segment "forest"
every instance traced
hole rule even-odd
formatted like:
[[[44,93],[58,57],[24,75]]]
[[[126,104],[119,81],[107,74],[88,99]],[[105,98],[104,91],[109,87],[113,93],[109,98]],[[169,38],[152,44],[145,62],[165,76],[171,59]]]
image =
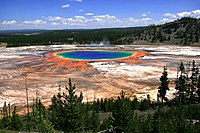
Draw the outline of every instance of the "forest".
[[[200,133],[200,75],[198,65],[195,61],[185,64],[182,61],[177,69],[177,75],[175,83],[177,92],[174,99],[167,99],[166,93],[169,89],[169,81],[168,77],[167,66],[164,66],[163,71],[160,77],[160,84],[158,87],[158,97],[157,102],[150,101],[150,97],[148,94],[146,99],[139,100],[138,97],[130,98],[123,89],[117,98],[105,98],[94,100],[91,102],[83,102],[83,95],[81,91],[79,95],[76,91],[76,87],[70,78],[64,92],[61,92],[60,86],[58,89],[58,93],[51,98],[51,105],[47,107],[44,106],[40,99],[36,97],[35,101],[30,109],[27,105],[27,113],[22,116],[17,114],[17,107],[11,107],[10,104],[5,103],[2,109],[0,120],[0,131],[4,132],[61,132],[72,133],[76,132],[83,133],[110,133],[114,132],[119,133],[192,133]],[[149,110],[151,113],[146,114]],[[106,115],[106,117],[102,117]]]
[[[0,31],[0,43],[7,43],[8,47],[20,46],[41,45],[51,45],[70,44],[74,44],[78,45],[83,44],[99,43],[105,39],[109,41],[111,45],[117,45],[126,44],[126,45],[138,43],[141,44],[151,44],[160,43],[164,44],[185,45],[199,44],[200,40],[200,19],[193,18],[189,17],[185,17],[180,19],[160,25],[151,25],[143,27],[138,27],[118,28],[96,29],[80,29],[72,30],[74,29],[56,30],[30,30],[8,31]]]

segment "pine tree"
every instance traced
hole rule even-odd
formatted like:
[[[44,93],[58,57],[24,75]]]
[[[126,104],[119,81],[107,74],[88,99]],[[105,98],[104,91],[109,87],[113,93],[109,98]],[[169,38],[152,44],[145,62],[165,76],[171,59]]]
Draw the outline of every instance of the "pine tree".
[[[98,111],[102,110],[103,106],[104,106],[102,101],[102,103],[101,102],[98,98],[96,102],[94,98],[93,104],[93,107],[96,112],[100,112]],[[102,104],[102,107],[101,106],[100,104]]]
[[[8,111],[7,107],[6,102],[4,102],[3,111],[2,109],[3,113],[3,116],[1,122],[2,120],[2,128],[6,129],[10,128],[11,124],[11,118]]]
[[[198,90],[195,92],[198,94],[199,98],[199,103],[200,101],[200,74],[198,77],[197,86]]]
[[[150,104],[148,100],[146,99],[145,99],[141,101],[140,107],[140,111],[147,111],[145,110],[149,109]]]
[[[186,92],[187,88],[186,81],[186,77],[183,75],[181,75],[178,79],[178,81],[176,85],[175,89],[179,91],[178,94],[179,92],[179,102],[182,101],[183,101],[184,97],[184,92]]]
[[[189,89],[190,94],[190,98],[194,97],[193,96],[193,93],[195,90],[197,86],[198,74],[198,67],[196,65],[195,61],[193,60],[192,64],[192,68],[191,72],[192,72],[190,79],[191,79],[191,83],[189,87],[190,87],[190,91]]]
[[[196,63],[193,59],[192,66],[192,71],[191,69],[192,73],[191,77],[192,81],[192,83],[195,87],[196,85],[198,72],[199,71],[197,65],[196,67]]]
[[[180,92],[178,92],[179,94],[179,102],[183,101],[184,97],[184,93],[187,92],[188,88],[187,83],[187,78],[185,72],[185,67],[183,63],[182,61],[179,67],[179,70],[181,73],[176,82],[176,87],[174,88]]]
[[[141,120],[142,119],[138,118],[137,113],[132,120],[130,120],[127,126],[128,130],[125,132],[130,133],[140,133],[141,131],[141,127],[142,129],[141,124]]]
[[[84,113],[83,111],[84,115],[83,113],[84,119],[84,130],[89,130],[90,128],[91,123],[90,122],[91,119],[89,111],[90,111],[90,104],[87,102],[84,107]]]
[[[163,101],[165,97],[167,90],[169,90],[168,84],[169,86],[169,81],[167,75],[168,77],[167,68],[168,67],[164,66],[164,70],[160,79],[161,83],[161,84],[158,89],[160,89],[157,91],[159,91],[161,99],[162,104],[163,102]]]
[[[60,90],[61,90],[59,85],[59,92],[56,97],[55,94],[52,98],[52,105],[50,105],[49,111],[50,119],[55,127],[55,129],[60,130],[66,132],[77,132],[81,131],[85,128],[84,125],[86,120],[84,120],[86,112],[85,114],[84,109],[84,105],[82,102],[83,98],[82,93],[82,91],[78,97],[76,94],[75,90],[76,88],[74,84],[73,86],[70,77],[69,80],[68,86],[65,87],[66,92],[64,92],[61,94]]]
[[[103,121],[100,126],[100,130],[105,130],[110,128],[111,127],[112,119],[110,117],[104,120]]]
[[[181,73],[181,75],[185,73],[185,67],[182,61],[179,66],[179,70]]]
[[[81,91],[80,96],[77,96],[75,93],[75,85],[72,85],[71,80],[70,78],[69,81],[68,87],[65,88],[67,92],[68,93],[63,93],[63,97],[62,95],[63,100],[63,104],[64,112],[63,112],[65,117],[64,122],[65,126],[63,130],[66,132],[77,132],[83,130],[84,123],[83,118],[83,104],[82,102],[83,98],[82,93]]]
[[[16,107],[15,105],[13,112],[12,111],[11,125],[11,130],[13,130],[20,131],[20,130],[22,126],[22,122],[19,116],[16,112]]]
[[[150,113],[147,118],[143,121],[142,127],[143,133],[151,133],[153,130],[152,123],[152,119],[150,115]]]
[[[125,93],[122,89],[121,95],[120,93],[120,97],[118,97],[118,98],[115,102],[115,108],[112,112],[112,115],[113,127],[116,127],[118,132],[125,132],[129,130],[129,124],[130,122],[133,118],[133,113],[131,109],[131,103],[130,99],[125,97]]]
[[[100,125],[99,114],[95,111],[93,110],[91,115],[90,118],[90,130],[92,130],[94,132],[98,132],[100,129]]]
[[[36,99],[36,103],[35,103],[32,108],[32,112],[27,116],[27,123],[24,124],[26,125],[23,125],[24,130],[34,132],[53,132],[53,128],[52,124],[49,120],[47,116],[47,113],[44,106],[39,99],[38,103]]]
[[[132,101],[132,108],[133,110],[137,110],[139,108],[139,104],[140,104],[137,97],[135,95],[134,98]]]
[[[65,117],[63,113],[64,111],[63,104],[62,106],[62,101],[61,97],[62,98],[60,93],[59,91],[58,95],[54,95],[51,100],[52,102],[52,103],[49,108],[49,118],[52,123],[53,124],[55,129],[57,130],[61,130],[64,129],[65,126],[64,121]]]

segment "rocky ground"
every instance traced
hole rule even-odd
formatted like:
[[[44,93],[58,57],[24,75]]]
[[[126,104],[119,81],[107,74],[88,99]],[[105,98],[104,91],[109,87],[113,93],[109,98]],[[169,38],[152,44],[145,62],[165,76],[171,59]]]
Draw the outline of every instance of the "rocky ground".
[[[105,97],[117,97],[122,89],[126,91],[131,96],[135,95],[141,98],[146,97],[147,94],[150,94],[152,100],[156,100],[157,89],[159,85],[159,78],[163,70],[163,66],[167,64],[169,77],[171,82],[170,86],[170,90],[167,95],[169,98],[174,96],[171,94],[175,92],[173,81],[177,74],[176,69],[181,60],[186,63],[189,61],[196,60],[196,62],[200,63],[200,48],[198,47],[169,46],[153,45],[144,45],[122,46],[98,48],[91,48],[86,47],[82,48],[73,46],[64,45],[62,46],[37,46],[13,48],[0,48],[0,106],[3,106],[4,101],[11,102],[12,105],[25,106],[26,100],[25,90],[26,86],[25,80],[27,77],[27,82],[30,105],[31,105],[34,98],[38,97],[47,105],[49,104],[52,96],[58,92],[58,86],[61,85],[63,92],[65,86],[68,82],[68,78],[72,78],[72,82],[76,84],[78,94],[82,90],[84,97],[84,101]],[[127,61],[125,60],[118,61],[114,60],[108,62],[106,61],[91,62],[63,61],[65,59],[55,59],[48,54],[56,51],[68,50],[69,49],[105,49],[125,51],[145,51],[145,55]]]

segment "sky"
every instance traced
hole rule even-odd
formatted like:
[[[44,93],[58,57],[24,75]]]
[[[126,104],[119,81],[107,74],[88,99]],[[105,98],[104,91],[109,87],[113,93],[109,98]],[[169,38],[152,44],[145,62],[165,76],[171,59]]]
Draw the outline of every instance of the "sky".
[[[188,16],[196,18],[200,18],[200,0],[0,0],[0,30],[6,30],[29,29],[89,29],[104,28],[125,27],[129,27],[146,26],[154,24],[161,24],[173,21],[182,17]]]

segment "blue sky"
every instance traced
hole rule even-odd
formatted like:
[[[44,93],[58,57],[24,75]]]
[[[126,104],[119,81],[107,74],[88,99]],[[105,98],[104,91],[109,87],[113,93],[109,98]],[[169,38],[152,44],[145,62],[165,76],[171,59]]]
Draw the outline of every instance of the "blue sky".
[[[160,24],[178,19],[185,16],[189,16],[197,18],[200,18],[200,0],[0,0],[0,30],[23,29],[88,29],[98,28],[121,27],[127,27],[144,26],[152,24]]]

